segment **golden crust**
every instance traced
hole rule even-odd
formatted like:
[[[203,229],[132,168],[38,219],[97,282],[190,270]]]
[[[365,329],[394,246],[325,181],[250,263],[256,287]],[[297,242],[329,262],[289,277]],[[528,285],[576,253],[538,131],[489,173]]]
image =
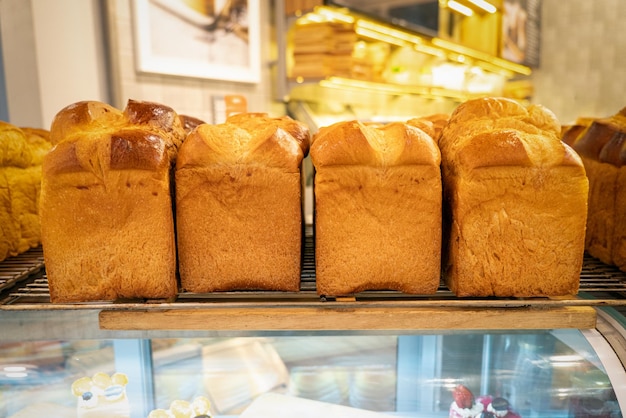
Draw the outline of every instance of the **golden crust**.
[[[192,132],[188,136],[178,155],[177,168],[181,169],[186,167],[231,164],[253,164],[271,167],[280,168],[286,171],[298,172],[303,158],[302,150],[297,141],[285,131],[275,125],[269,124],[261,125],[252,129],[247,129],[231,123],[216,125],[204,124],[199,126]]]
[[[597,119],[593,120],[589,127],[582,132],[576,139],[573,145],[574,148],[581,156],[620,167],[626,164],[626,106],[612,117]]]
[[[570,295],[577,293],[584,246],[588,183],[580,157],[568,146],[560,141],[560,127],[551,111],[539,106],[524,107],[508,99],[489,98],[468,101],[459,106],[444,129],[440,140],[444,189],[445,229],[443,256],[444,279],[449,288],[459,296],[516,296],[520,297]]]
[[[40,228],[38,207],[41,179],[41,160],[51,146],[47,139],[48,131],[41,129],[25,127],[21,128],[6,122],[0,122],[0,261],[10,256],[14,256],[40,244]]]
[[[19,167],[27,167],[31,165],[33,160],[32,151],[28,144],[27,137],[23,130],[16,126],[7,122],[0,121],[0,167],[6,166]]]
[[[181,118],[177,114],[171,107],[152,102],[129,100],[124,110],[121,111],[105,103],[94,101],[85,101],[74,103],[60,110],[55,116],[51,124],[50,139],[53,145],[66,141],[74,141],[78,138],[85,142],[84,131],[90,132],[90,136],[95,137],[99,135],[111,135],[123,130],[128,131],[136,129],[147,135],[154,135],[160,137],[164,144],[170,159],[174,160],[178,149],[182,143],[186,135]],[[103,150],[99,152],[110,155],[99,155],[105,159],[111,155]],[[108,166],[107,162],[103,160],[99,165]],[[91,164],[83,163],[83,168]]]
[[[582,157],[589,180],[589,213],[586,232],[585,247],[589,254],[605,263],[616,266],[626,272],[626,221],[623,215],[626,211],[626,144],[626,107],[611,117],[588,120],[588,124],[582,128],[573,143],[573,147]]]
[[[198,126],[205,123],[207,123],[198,118],[192,116],[186,115],[180,115],[180,118],[184,129],[187,134],[189,134],[194,129]]]
[[[32,165],[41,165],[44,157],[52,147],[50,140],[50,131],[45,129],[25,127],[20,127],[26,136],[26,139],[32,151]]]
[[[308,126],[287,116],[276,117],[272,117],[265,113],[238,113],[228,117],[225,123],[235,125],[241,128],[249,130],[254,130],[269,124],[281,128],[290,134],[298,143],[302,150],[304,156],[308,155],[311,141],[311,134]]]
[[[358,121],[348,121],[336,123],[320,130],[315,136],[311,148],[311,157],[313,164],[317,167],[359,164],[384,167],[413,164],[425,164],[434,162],[439,165],[440,159],[440,154],[432,137],[420,129],[405,123],[395,122],[379,127],[362,123]]]
[[[41,202],[42,240],[52,302],[68,302],[125,298],[171,298],[177,293],[176,256],[171,195],[171,170],[177,150],[185,135],[181,120],[172,108],[155,103],[130,100],[123,112],[106,104],[92,101],[79,102],[61,109],[52,122],[50,135],[56,146],[44,157]]]
[[[228,119],[226,123],[217,125],[202,124],[190,133],[180,150],[176,168],[176,208],[179,264],[182,289],[193,292],[259,289],[279,291],[299,291],[302,232],[301,185],[301,165],[303,158],[302,138],[296,139],[277,121],[258,114],[243,114]]]
[[[315,197],[316,278],[318,294],[330,296],[350,295],[365,290],[387,289],[416,294],[433,294],[437,289],[440,277],[441,223],[441,191],[440,154],[434,140],[422,130],[404,123],[394,123],[383,126],[367,125],[354,120],[323,127],[314,138],[311,150],[311,157],[316,169],[314,193]]]
[[[433,114],[407,120],[407,123],[413,126],[417,127],[421,129],[429,135],[437,142],[438,142],[441,135],[441,132],[448,122],[450,115],[446,114]]]
[[[482,98],[468,101],[457,107],[443,131],[439,144],[442,152],[446,154],[444,164],[450,169],[463,171],[492,166],[518,165],[540,167],[567,165],[581,163],[561,141],[561,127],[553,113],[541,105],[532,105],[527,108],[512,100],[501,98]]]

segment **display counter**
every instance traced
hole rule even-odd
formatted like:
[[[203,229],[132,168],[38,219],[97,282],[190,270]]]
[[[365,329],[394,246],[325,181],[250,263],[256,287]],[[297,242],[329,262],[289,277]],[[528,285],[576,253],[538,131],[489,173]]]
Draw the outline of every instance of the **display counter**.
[[[349,298],[326,298],[316,295],[312,242],[306,242],[301,291],[290,293],[256,292],[227,292],[215,294],[179,294],[174,301],[155,300],[50,304],[41,249],[35,249],[0,264],[0,287],[0,416],[15,417],[47,416],[64,417],[128,416],[145,417],[157,410],[165,416],[202,416],[201,402],[209,402],[211,416],[378,416],[445,417],[470,413],[455,409],[455,388],[465,388],[475,397],[474,412],[505,399],[510,407],[507,417],[621,417],[626,404],[626,362],[625,274],[586,256],[577,298],[457,298],[442,285],[435,295],[419,296],[381,291],[364,292]]]

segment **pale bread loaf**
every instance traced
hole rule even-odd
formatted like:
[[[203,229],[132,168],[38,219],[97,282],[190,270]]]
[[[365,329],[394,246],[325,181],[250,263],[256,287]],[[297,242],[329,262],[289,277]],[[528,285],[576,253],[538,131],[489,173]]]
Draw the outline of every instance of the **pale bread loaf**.
[[[71,302],[128,298],[164,299],[174,297],[177,292],[175,239],[171,194],[171,169],[178,147],[184,138],[184,131],[177,113],[169,107],[155,103],[130,100],[123,112],[104,103],[92,101],[74,103],[58,112],[51,125],[51,140],[56,146],[44,157],[41,202],[42,242],[52,302]]]
[[[568,146],[560,141],[560,126],[552,112],[539,105],[532,105],[527,108],[511,100],[498,98],[485,98],[466,101],[454,111],[442,133],[439,143],[442,155],[445,225],[443,257],[443,273],[447,286],[459,296],[514,296],[519,297],[572,295],[577,293],[583,260],[588,184],[580,157]]]
[[[19,215],[16,211],[14,194],[22,187],[18,186],[28,180],[28,176],[25,176],[27,168],[31,165],[33,157],[24,132],[18,127],[7,122],[0,121],[0,260],[19,254],[21,235]],[[23,194],[23,190],[17,193]]]
[[[38,209],[41,179],[41,163],[43,156],[51,147],[46,130],[26,127],[20,128],[9,123],[0,121],[0,261],[10,256],[14,256],[40,245],[40,227]]]
[[[316,170],[314,187],[315,201],[315,232],[317,293],[329,296],[348,295],[367,290],[394,290],[416,294],[433,294],[440,283],[441,210],[440,154],[434,140],[422,130],[404,123],[392,123],[383,127],[369,126],[357,121],[347,121],[324,127],[315,135],[311,148],[311,158]]]
[[[182,288],[190,292],[205,292],[237,290],[299,291],[300,282],[303,220],[302,220],[301,162],[309,145],[308,127],[288,118],[272,118],[264,114],[241,114],[220,125],[202,124],[189,134],[178,156],[176,171],[176,208],[180,275]],[[297,139],[290,132],[300,135]]]

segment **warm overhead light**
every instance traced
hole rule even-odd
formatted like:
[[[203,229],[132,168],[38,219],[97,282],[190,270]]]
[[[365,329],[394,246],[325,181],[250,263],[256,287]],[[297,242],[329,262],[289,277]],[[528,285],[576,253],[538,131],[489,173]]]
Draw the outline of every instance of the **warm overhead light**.
[[[472,16],[473,12],[470,8],[463,5],[454,0],[450,0],[447,2],[447,6],[451,9],[466,16]]]
[[[323,16],[327,19],[331,21],[340,21],[346,23],[354,23],[354,17],[342,11],[342,9],[337,10],[327,7],[321,6],[315,7],[315,12]]]
[[[356,23],[357,29],[361,28],[366,30],[375,31],[383,34],[400,40],[409,42],[415,44],[419,44],[423,42],[423,40],[420,36],[412,34],[406,31],[402,30],[395,29],[391,27],[384,25],[378,24],[374,22],[362,19],[358,19]]]
[[[486,62],[497,66],[505,70],[512,71],[524,75],[530,75],[532,71],[529,67],[483,53],[440,38],[432,38],[431,43],[435,46],[453,52]]]
[[[419,44],[421,45],[415,45],[414,48],[416,51],[429,54],[437,57],[442,58],[446,56],[445,52],[441,49],[427,45],[423,44]]]
[[[327,88],[348,88],[365,91],[399,95],[412,94],[418,94],[424,97],[433,98],[438,98],[445,97],[462,101],[467,100],[468,95],[461,91],[435,87],[421,86],[410,86],[386,83],[380,83],[361,80],[349,79],[338,77],[329,77],[328,79],[320,80],[319,86]]]
[[[467,0],[476,6],[484,10],[489,13],[495,13],[497,9],[495,6],[487,1],[483,0]]]
[[[392,44],[400,46],[404,46],[405,42],[390,35],[366,28],[359,26],[355,27],[355,32],[360,36]]]

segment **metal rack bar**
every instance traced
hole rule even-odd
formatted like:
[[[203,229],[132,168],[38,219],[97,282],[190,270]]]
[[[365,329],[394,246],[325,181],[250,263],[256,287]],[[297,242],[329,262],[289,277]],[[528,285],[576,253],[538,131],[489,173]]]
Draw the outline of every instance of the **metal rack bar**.
[[[265,306],[270,303],[274,306],[326,306],[331,302],[334,307],[373,304],[380,306],[440,307],[491,308],[587,306],[626,306],[626,273],[586,255],[580,278],[580,288],[578,297],[570,298],[458,298],[441,283],[435,295],[410,295],[395,291],[366,291],[354,295],[353,301],[320,297],[315,291],[315,257],[312,237],[307,237],[305,242],[300,292],[236,291],[213,293],[179,293],[174,301],[150,300],[123,300],[112,302],[93,302],[69,304],[51,304],[42,251],[40,247],[0,262],[0,288],[0,309],[10,310],[73,309],[121,309],[158,308],[172,309],[206,307],[211,304],[222,306]]]

